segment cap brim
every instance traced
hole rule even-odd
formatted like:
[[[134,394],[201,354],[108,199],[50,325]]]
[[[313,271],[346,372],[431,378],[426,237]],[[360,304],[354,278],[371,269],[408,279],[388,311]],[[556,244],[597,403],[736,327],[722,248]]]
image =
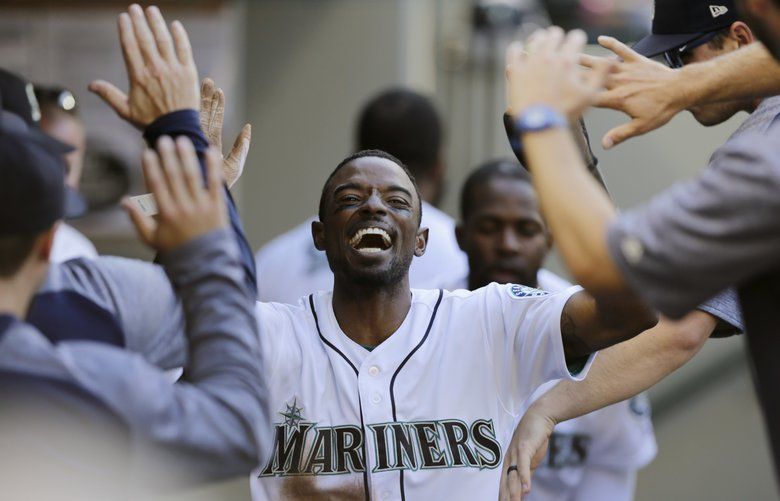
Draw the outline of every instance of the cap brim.
[[[673,49],[683,46],[696,39],[702,35],[702,33],[689,33],[687,34],[676,34],[664,35],[652,34],[644,38],[635,44],[632,49],[638,53],[646,57],[651,58]]]
[[[88,205],[82,195],[69,186],[65,186],[65,200],[64,217],[67,219],[74,219],[85,215],[88,210]]]

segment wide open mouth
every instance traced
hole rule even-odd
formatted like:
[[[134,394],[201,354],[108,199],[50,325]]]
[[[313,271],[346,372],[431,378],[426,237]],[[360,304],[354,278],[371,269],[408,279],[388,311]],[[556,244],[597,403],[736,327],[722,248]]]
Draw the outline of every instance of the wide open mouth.
[[[392,245],[392,240],[388,232],[383,229],[376,227],[369,227],[358,230],[349,241],[350,246],[359,251],[365,253],[377,253],[389,249]]]

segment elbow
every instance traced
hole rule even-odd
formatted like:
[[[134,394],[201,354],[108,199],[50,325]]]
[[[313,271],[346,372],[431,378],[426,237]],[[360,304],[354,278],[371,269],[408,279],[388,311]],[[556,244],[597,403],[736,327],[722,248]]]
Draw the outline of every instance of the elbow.
[[[696,311],[691,313],[679,321],[663,320],[663,325],[669,325],[667,337],[669,346],[670,357],[678,361],[678,366],[682,366],[696,354],[710,337],[717,324],[717,320],[707,313],[700,311]]]

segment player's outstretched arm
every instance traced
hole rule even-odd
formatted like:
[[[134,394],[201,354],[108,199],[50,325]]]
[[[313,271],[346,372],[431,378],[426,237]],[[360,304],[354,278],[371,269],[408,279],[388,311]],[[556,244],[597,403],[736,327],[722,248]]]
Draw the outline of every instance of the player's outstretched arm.
[[[564,260],[577,282],[596,297],[602,298],[630,299],[631,292],[609,252],[606,237],[608,225],[616,218],[616,210],[604,189],[587,171],[578,147],[569,129],[564,126],[520,134],[517,139],[522,145],[545,216]],[[540,105],[553,110],[566,119],[571,120],[578,118],[587,107],[591,105],[613,67],[613,63],[605,58],[595,62],[588,71],[579,66],[579,55],[586,41],[584,33],[576,31],[566,34],[559,28],[538,31],[524,44],[512,44],[507,53],[507,78],[510,115],[518,119],[530,109]]]
[[[157,152],[146,150],[143,161],[145,178],[159,205],[159,216],[155,219],[146,216],[132,204],[124,202],[142,241],[160,253],[162,262],[174,288],[182,299],[189,343],[188,383],[171,385],[165,374],[136,357],[117,350],[102,355],[115,358],[108,374],[98,375],[79,372],[84,384],[115,411],[133,429],[133,436],[142,438],[139,445],[152,447],[149,463],[139,462],[144,471],[154,462],[155,452],[177,461],[174,470],[188,472],[201,480],[246,473],[257,464],[260,441],[259,426],[264,422],[262,404],[266,390],[259,364],[259,339],[254,311],[254,297],[244,283],[235,242],[229,235],[221,172],[221,156],[213,149],[207,155],[209,184],[204,189],[196,152],[188,139],[161,138]]]
[[[602,351],[594,362],[585,380],[579,382],[569,381],[561,382],[540,398],[529,408],[516,429],[505,457],[504,473],[500,488],[500,500],[505,501],[517,501],[532,488],[531,474],[546,453],[549,437],[557,423],[581,416],[607,406],[630,398],[646,390],[689,361],[709,338],[717,324],[717,319],[708,313],[696,310],[680,321],[663,320],[655,327],[626,342],[618,344]],[[510,465],[518,465],[518,470],[505,473]]]
[[[640,55],[621,42],[611,37],[599,37],[599,43],[622,59],[606,82],[606,90],[600,93],[595,102],[595,106],[617,110],[627,114],[632,120],[609,131],[602,140],[603,146],[608,149],[633,137],[647,133],[668,123],[676,114],[693,106],[714,102],[766,97],[780,93],[780,66],[759,42],[739,50],[706,62],[690,64],[679,70],[674,70]],[[602,58],[583,55],[581,61],[586,66],[597,65]]]
[[[119,37],[129,81],[129,89],[126,94],[113,84],[99,79],[90,84],[89,89],[98,95],[123,119],[142,130],[149,146],[153,147],[161,136],[168,135],[173,137],[186,136],[192,141],[201,161],[201,169],[205,169],[202,157],[210,144],[201,128],[198,110],[201,104],[200,84],[190,42],[186,31],[180,22],[174,21],[169,28],[159,9],[152,5],[145,10],[135,3],[118,18]],[[229,192],[226,197],[231,225],[241,253],[247,284],[256,292],[256,272],[253,252],[245,236],[237,208]],[[248,129],[239,136],[240,150],[248,148]]]

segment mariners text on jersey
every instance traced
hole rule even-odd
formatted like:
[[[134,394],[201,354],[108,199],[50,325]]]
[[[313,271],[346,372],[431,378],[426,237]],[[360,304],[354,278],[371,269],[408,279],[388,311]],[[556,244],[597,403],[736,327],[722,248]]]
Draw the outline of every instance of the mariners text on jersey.
[[[373,472],[407,469],[412,470],[441,468],[468,467],[481,469],[498,467],[501,459],[501,447],[496,438],[493,421],[481,419],[469,424],[454,419],[440,421],[398,422],[371,424],[366,426],[375,443]],[[295,399],[281,415],[285,418],[283,422],[276,424],[274,446],[272,456],[259,476],[316,475],[344,474],[364,471],[366,462],[363,453],[364,436],[361,427],[352,425],[328,427],[318,427],[315,423],[305,421]]]

